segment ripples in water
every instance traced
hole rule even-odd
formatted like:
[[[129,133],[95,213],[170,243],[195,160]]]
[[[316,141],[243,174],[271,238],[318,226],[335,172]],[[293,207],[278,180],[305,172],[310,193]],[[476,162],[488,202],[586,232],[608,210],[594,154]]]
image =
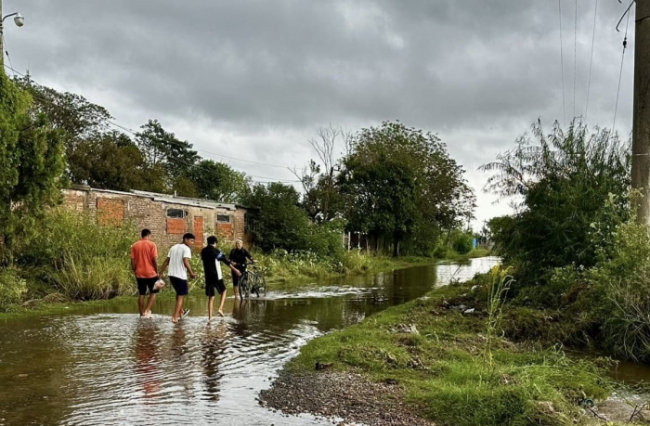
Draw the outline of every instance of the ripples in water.
[[[329,425],[330,421],[309,416],[287,417],[262,407],[255,401],[259,391],[268,387],[276,372],[309,340],[319,335],[360,321],[367,316],[386,308],[421,296],[436,284],[436,267],[419,267],[346,280],[345,285],[329,282],[298,292],[272,293],[266,298],[241,305],[230,299],[226,305],[227,316],[207,326],[205,300],[201,298],[190,298],[191,315],[175,326],[166,315],[156,315],[150,320],[140,320],[135,312],[135,302],[123,306],[104,308],[82,315],[26,319],[5,324],[0,331],[0,425],[176,425],[180,424],[259,425]],[[497,262],[482,259],[454,271],[447,265],[438,266],[438,283],[486,270]],[[173,301],[158,301],[155,312],[171,312]]]

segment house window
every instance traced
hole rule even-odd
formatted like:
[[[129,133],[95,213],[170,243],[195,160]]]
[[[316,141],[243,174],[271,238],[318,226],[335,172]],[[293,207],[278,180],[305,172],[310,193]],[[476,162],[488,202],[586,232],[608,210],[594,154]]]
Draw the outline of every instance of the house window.
[[[167,217],[170,218],[174,218],[181,219],[185,218],[186,214],[184,210],[180,209],[175,209],[169,208],[171,209],[167,209]]]
[[[230,223],[230,216],[228,215],[219,215],[218,213],[217,218],[217,223]]]

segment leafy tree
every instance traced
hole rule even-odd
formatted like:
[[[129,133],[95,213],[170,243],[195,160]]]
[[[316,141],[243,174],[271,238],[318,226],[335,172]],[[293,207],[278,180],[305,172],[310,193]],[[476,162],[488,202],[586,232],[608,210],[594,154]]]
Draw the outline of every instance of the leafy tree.
[[[146,173],[146,166],[143,154],[128,136],[116,131],[93,135],[86,139],[79,142],[69,155],[69,171],[71,178],[74,182],[85,182],[92,187],[125,191],[133,189],[144,189],[148,177]]]
[[[630,162],[627,146],[621,143],[607,131],[597,129],[589,135],[586,127],[573,123],[565,133],[556,123],[551,133],[546,135],[539,121],[532,127],[532,137],[526,134],[516,140],[516,149],[499,155],[496,162],[487,164],[481,169],[494,172],[486,188],[502,196],[520,195],[523,199],[522,209],[511,219],[504,219],[494,222],[495,240],[508,261],[519,265],[520,277],[529,284],[545,283],[552,269],[569,265],[592,267],[597,261],[599,252],[611,242],[611,233],[598,233],[599,229],[609,227],[626,219],[630,212],[626,194],[630,187]]]
[[[254,233],[255,243],[265,250],[271,250],[277,248],[284,248],[288,250],[306,249],[306,239],[310,222],[304,210],[299,206],[300,194],[291,186],[280,183],[271,183],[267,185],[256,184],[253,188],[251,193],[243,200],[245,205],[254,209],[255,229]]]
[[[191,169],[200,158],[197,152],[192,149],[193,145],[187,142],[177,139],[174,133],[167,132],[157,120],[149,120],[145,125],[141,126],[141,131],[136,135],[138,145],[145,157],[148,167],[155,168],[159,166],[165,168],[168,178],[168,186],[173,187],[175,180],[181,177],[186,177]]]
[[[3,243],[0,247],[0,252],[4,263],[13,263],[13,254],[16,243],[23,242],[31,237],[35,222],[42,217],[45,208],[54,204],[60,199],[60,188],[63,182],[64,161],[63,142],[58,131],[50,127],[43,114],[36,114],[33,109],[30,114],[31,96],[8,79],[3,72],[0,72],[0,162],[2,166],[0,170],[0,224]]]
[[[243,172],[238,172],[233,169],[227,164],[210,160],[202,160],[189,171],[188,177],[194,185],[196,189],[198,197],[211,199],[229,203],[234,203],[239,201],[250,193],[249,180]]]
[[[457,226],[462,218],[471,217],[474,204],[473,194],[463,178],[464,171],[448,154],[445,146],[435,135],[407,127],[400,123],[384,122],[382,126],[364,129],[350,141],[349,154],[342,159],[342,170],[338,179],[342,193],[346,196],[347,216],[352,229],[369,233],[377,238],[387,238],[392,244],[394,256],[400,255],[400,242],[408,240],[417,245],[425,244],[431,248],[436,242],[418,240],[418,231],[428,231],[424,233],[428,239],[434,226],[441,230]]]
[[[103,107],[90,102],[82,96],[67,92],[60,92],[48,87],[35,84],[25,77],[15,80],[19,87],[31,93],[33,101],[29,107],[34,115],[43,114],[48,118],[49,125],[54,129],[64,130],[61,134],[67,150],[73,149],[79,141],[83,141],[87,137],[92,136],[99,132],[105,131],[108,125],[108,121],[112,118],[109,112]]]

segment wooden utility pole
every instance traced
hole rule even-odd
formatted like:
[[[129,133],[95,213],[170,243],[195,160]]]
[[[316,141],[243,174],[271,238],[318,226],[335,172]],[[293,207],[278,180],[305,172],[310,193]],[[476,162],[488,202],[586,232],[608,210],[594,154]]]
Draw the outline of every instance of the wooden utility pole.
[[[650,0],[636,0],[634,74],[633,125],[632,170],[632,187],[640,192],[637,203],[637,222],[643,224],[650,224],[650,18]]]
[[[4,73],[4,43],[3,32],[3,19],[2,4],[2,0],[0,0],[0,72]]]

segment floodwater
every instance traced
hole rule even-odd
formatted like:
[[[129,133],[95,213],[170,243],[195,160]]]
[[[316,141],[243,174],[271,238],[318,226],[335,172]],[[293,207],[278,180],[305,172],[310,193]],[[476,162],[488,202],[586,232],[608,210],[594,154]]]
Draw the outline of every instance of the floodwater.
[[[205,297],[190,297],[191,314],[176,326],[171,323],[172,300],[160,301],[154,307],[154,318],[147,320],[139,320],[135,301],[117,306],[88,309],[70,314],[8,321],[0,326],[0,426],[21,425],[330,425],[333,421],[306,415],[288,417],[260,406],[256,399],[260,390],[268,388],[278,370],[310,339],[357,322],[378,311],[420,297],[436,286],[469,279],[476,273],[488,271],[500,259],[491,257],[474,260],[465,265],[424,266],[358,277],[349,277],[309,284],[298,290],[269,292],[267,297],[240,304],[228,299],[225,310],[227,316],[207,326]]]

